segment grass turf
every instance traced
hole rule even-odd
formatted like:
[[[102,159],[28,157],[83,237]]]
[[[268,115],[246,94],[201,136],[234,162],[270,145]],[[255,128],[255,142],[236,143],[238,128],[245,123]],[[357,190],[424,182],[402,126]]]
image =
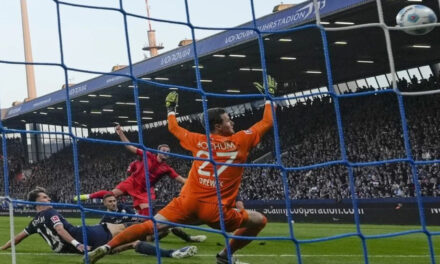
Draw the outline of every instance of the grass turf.
[[[367,244],[369,260],[371,264],[431,263],[428,247],[427,236],[421,233],[389,238],[368,239]],[[333,264],[364,263],[363,251],[360,238],[356,236],[314,243],[305,243],[300,246],[303,263],[308,264]],[[253,242],[245,248],[236,253],[240,260],[254,264],[273,263],[286,263],[291,264],[298,263],[295,245],[290,241],[271,241],[267,240]],[[32,235],[17,246],[17,264],[81,263],[83,257],[79,255],[63,255],[52,253],[45,241],[38,235]],[[296,223],[294,227],[295,236],[302,240],[339,235],[346,233],[355,233],[355,226],[348,224],[312,224]],[[218,234],[206,233],[208,239],[202,243],[196,243],[200,252],[194,257],[186,259],[162,259],[164,264],[180,263],[189,263],[194,264],[215,263],[215,254],[221,250],[225,242],[224,238]],[[112,264],[121,263],[127,264],[148,263],[157,263],[155,257],[142,256],[131,250],[119,255],[108,256],[99,262]],[[373,235],[421,229],[417,226],[364,225],[362,225],[362,232],[366,235]],[[280,236],[288,236],[289,232],[288,225],[280,223],[269,223],[260,235],[269,237]],[[167,249],[183,247],[187,244],[170,234],[169,236],[160,241],[160,246]],[[9,217],[0,217],[0,244],[4,244],[9,239]],[[22,230],[32,218],[22,217],[15,217],[15,224],[16,233]],[[11,263],[10,249],[6,251],[0,251],[0,264]],[[436,256],[436,262],[440,262],[439,254],[440,248],[439,244],[440,240],[438,236],[433,236],[434,249]],[[80,218],[67,219],[74,224],[80,224]],[[200,235],[200,231],[187,229],[188,233]],[[88,224],[96,224],[98,219],[88,219]],[[440,227],[429,227],[430,231],[440,231]]]

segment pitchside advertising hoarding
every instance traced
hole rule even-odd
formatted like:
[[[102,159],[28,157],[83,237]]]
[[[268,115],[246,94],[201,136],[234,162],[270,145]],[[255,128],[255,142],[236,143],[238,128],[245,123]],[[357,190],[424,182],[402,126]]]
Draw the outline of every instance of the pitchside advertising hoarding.
[[[359,202],[358,209],[358,213],[362,224],[386,224],[419,225],[420,221],[419,211],[416,199],[367,199]],[[301,202],[293,201],[290,211],[294,221],[300,223],[354,223],[354,210],[350,200],[345,200],[341,202],[337,202],[330,200],[306,201]],[[284,201],[245,201],[245,207],[249,210],[254,210],[262,213],[272,222],[288,222],[288,213]],[[423,204],[426,221],[427,225],[440,225],[440,199],[429,198]],[[19,216],[33,216],[36,212],[34,208],[19,205],[15,205],[14,215]],[[80,211],[74,208],[64,208],[58,207],[57,210],[66,217],[80,217]],[[0,215],[6,216],[10,214],[7,203],[4,203],[0,209]],[[104,210],[101,204],[85,204],[86,208]],[[94,213],[86,213],[87,217],[101,218],[101,215]],[[167,204],[157,204],[155,208],[157,211]]]
[[[402,203],[372,203],[360,204],[357,210],[361,223],[366,224],[407,224],[416,225],[420,224],[419,210],[416,203]],[[354,211],[352,204],[339,203],[334,204],[324,204],[292,205],[290,212],[295,222],[314,223],[354,223]],[[249,209],[258,211],[266,215],[269,221],[278,222],[286,222],[288,213],[285,206],[280,205],[258,204],[253,204],[246,207]],[[438,203],[430,203],[424,204],[424,211],[427,225],[440,225],[440,202]]]

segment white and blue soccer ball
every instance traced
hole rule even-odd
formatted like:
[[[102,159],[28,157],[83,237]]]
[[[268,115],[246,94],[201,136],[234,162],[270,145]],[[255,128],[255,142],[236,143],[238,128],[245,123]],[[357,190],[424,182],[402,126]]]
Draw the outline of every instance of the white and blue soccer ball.
[[[433,23],[437,23],[437,17],[434,11],[428,7],[423,5],[410,5],[400,10],[396,17],[396,22],[398,26],[403,27],[420,25]],[[409,34],[414,35],[422,35],[426,34],[430,32],[434,29],[434,25],[430,27],[427,27],[415,29],[404,29],[403,31]]]

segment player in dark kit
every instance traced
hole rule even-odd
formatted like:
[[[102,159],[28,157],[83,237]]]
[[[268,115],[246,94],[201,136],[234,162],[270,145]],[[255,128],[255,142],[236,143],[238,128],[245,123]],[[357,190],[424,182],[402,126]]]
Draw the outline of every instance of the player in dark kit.
[[[59,253],[81,253],[85,250],[83,243],[82,227],[78,226],[74,226],[67,221],[57,210],[48,205],[36,205],[37,214],[27,227],[14,238],[14,243],[18,244],[30,235],[37,233],[46,241],[54,252]],[[116,235],[126,228],[124,224],[116,224],[106,223],[92,226],[86,226],[88,249],[91,250],[105,244]],[[112,253],[114,253],[129,249],[134,249],[141,254],[152,255],[156,255],[156,247],[143,241],[136,241],[132,243],[125,244],[120,247],[115,249]],[[182,258],[192,256],[198,252],[196,246],[189,246],[176,250],[164,250],[160,249],[160,253],[162,257]],[[28,200],[33,202],[48,203],[51,201],[44,188],[38,187],[28,194]],[[0,248],[1,250],[5,250],[11,247],[11,241],[9,241]]]
[[[117,202],[116,197],[112,194],[106,194],[103,198],[103,205],[106,207],[108,212],[111,212],[127,214],[136,214],[136,212],[131,208],[122,204]],[[144,220],[136,217],[128,216],[123,215],[125,216],[110,215],[106,214],[101,218],[100,223],[107,223],[118,224],[138,222],[142,222]]]
[[[113,212],[129,214],[135,214],[134,210],[117,202],[116,197],[112,194],[106,194],[103,199],[103,203],[106,207],[108,212]],[[135,223],[139,223],[145,221],[145,219],[136,217],[126,216],[108,215],[104,215],[100,222],[100,223],[125,224],[130,225]],[[187,242],[203,242],[207,237],[204,235],[190,235],[185,232],[182,228],[174,227],[169,230],[176,236]],[[168,230],[165,230],[159,233],[159,239],[161,239],[169,234]],[[145,238],[147,242],[148,241],[154,241],[154,235],[150,235]]]

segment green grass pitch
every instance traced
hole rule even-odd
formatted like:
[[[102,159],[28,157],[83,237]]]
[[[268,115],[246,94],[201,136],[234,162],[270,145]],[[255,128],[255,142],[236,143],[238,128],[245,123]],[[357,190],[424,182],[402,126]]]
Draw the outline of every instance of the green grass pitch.
[[[413,234],[399,237],[380,239],[372,239],[367,241],[370,264],[397,264],[408,263],[415,264],[430,263],[427,239],[425,234]],[[351,237],[324,242],[305,244],[300,245],[304,264],[333,264],[364,263],[360,239],[356,237]],[[242,261],[257,264],[269,263],[273,264],[278,263],[292,264],[297,263],[294,244],[289,241],[254,241],[245,248],[237,252],[237,257]],[[38,235],[33,235],[18,245],[16,258],[18,264],[48,264],[81,263],[82,255],[62,255],[52,253],[45,241]],[[215,254],[223,248],[224,238],[218,234],[206,233],[208,238],[205,242],[196,244],[200,250],[195,257],[180,260],[170,259],[163,259],[164,264],[180,263],[189,263],[194,264],[215,263]],[[355,226],[348,224],[313,224],[297,223],[294,230],[298,239],[306,239],[323,237],[346,233],[355,232]],[[140,255],[131,250],[119,255],[108,256],[98,263],[111,264],[122,263],[126,264],[151,263],[157,263],[155,257],[148,257]],[[362,225],[362,230],[366,235],[380,234],[418,229],[418,226]],[[288,224],[276,223],[269,223],[260,236],[288,236]],[[160,241],[160,246],[167,249],[183,247],[186,243],[171,235]],[[9,238],[9,217],[0,217],[0,244],[4,244]],[[16,233],[20,231],[27,225],[31,218],[21,217],[15,217],[15,224]],[[7,251],[0,251],[0,264],[11,263],[11,252]],[[433,241],[436,254],[436,263],[440,262],[440,240],[438,236],[434,236]],[[80,219],[74,218],[68,220],[75,224],[80,224]],[[429,227],[429,231],[440,231],[440,227]],[[88,219],[88,224],[95,224],[98,219]],[[195,234],[202,232],[187,229],[188,233]]]

